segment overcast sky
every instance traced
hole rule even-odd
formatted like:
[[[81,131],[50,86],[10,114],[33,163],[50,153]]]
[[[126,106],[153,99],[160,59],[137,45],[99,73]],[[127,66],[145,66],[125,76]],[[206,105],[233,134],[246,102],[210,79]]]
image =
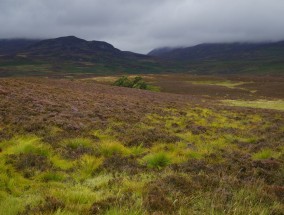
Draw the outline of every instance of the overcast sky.
[[[154,48],[166,46],[191,46],[199,43],[210,42],[276,41],[284,39],[284,0],[0,0],[0,38],[49,38],[72,35],[89,40],[102,40],[110,43],[122,50],[128,50],[140,53],[146,53]]]

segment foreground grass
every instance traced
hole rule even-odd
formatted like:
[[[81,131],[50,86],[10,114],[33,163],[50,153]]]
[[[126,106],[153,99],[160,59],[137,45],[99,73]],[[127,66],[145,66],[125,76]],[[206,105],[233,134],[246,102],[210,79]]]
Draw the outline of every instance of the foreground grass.
[[[258,138],[246,130],[257,125],[268,126],[259,115],[247,115],[243,120],[234,120],[235,115],[226,111],[218,113],[209,109],[201,108],[196,108],[179,115],[179,111],[175,109],[165,109],[165,115],[146,115],[147,122],[156,126],[163,124],[168,131],[179,136],[179,140],[168,143],[158,140],[149,147],[142,141],[138,146],[130,146],[118,140],[112,133],[111,127],[105,131],[91,131],[89,135],[94,135],[99,140],[83,137],[67,138],[55,145],[46,144],[39,136],[32,135],[16,136],[9,140],[0,142],[1,151],[0,158],[1,177],[0,214],[17,214],[22,213],[37,214],[146,214],[157,211],[167,214],[171,211],[181,214],[195,213],[200,214],[243,214],[250,210],[249,214],[270,214],[271,210],[278,211],[283,210],[283,205],[277,201],[275,194],[266,192],[267,186],[266,182],[257,176],[249,175],[251,182],[242,183],[238,178],[238,165],[235,172],[226,173],[228,158],[232,152],[247,153],[240,147],[239,143],[254,144]],[[280,158],[284,153],[283,148],[270,149],[264,148],[251,153],[253,160],[246,160],[247,164],[254,161]],[[222,129],[238,129],[236,135],[231,135]],[[213,168],[217,163],[221,169],[211,172],[207,168]],[[141,125],[139,129],[148,129],[145,125]],[[268,174],[279,174],[273,171]],[[224,173],[219,175],[218,170]]]

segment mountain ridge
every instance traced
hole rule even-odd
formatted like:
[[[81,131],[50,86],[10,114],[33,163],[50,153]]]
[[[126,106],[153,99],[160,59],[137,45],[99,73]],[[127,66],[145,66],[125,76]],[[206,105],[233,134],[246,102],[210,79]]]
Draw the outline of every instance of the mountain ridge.
[[[0,46],[0,73],[2,70],[2,76],[9,74],[31,74],[62,73],[110,74],[120,74],[127,73],[131,74],[168,73],[180,73],[209,74],[249,74],[253,73],[266,74],[283,74],[284,68],[284,41],[273,43],[235,43],[201,44],[193,47],[177,48],[164,48],[154,50],[147,55],[139,54],[127,51],[123,51],[104,41],[89,41],[72,36],[66,36],[57,38],[35,41],[37,40],[26,41],[22,40],[2,41],[6,46]],[[26,73],[22,73],[23,69]]]
[[[232,43],[206,43],[200,44],[193,46],[187,47],[167,48],[169,47],[158,48],[151,51],[147,54],[150,56],[169,59],[176,60],[186,61],[187,60],[221,60],[244,59],[258,59],[256,58],[275,56],[279,54],[284,57],[284,41],[280,41],[278,42],[272,42],[250,43],[242,43],[238,42]]]
[[[83,61],[101,63],[110,63],[113,61],[124,61],[128,59],[136,60],[143,59],[148,59],[152,57],[127,51],[122,51],[116,48],[111,44],[104,41],[97,41],[95,40],[89,41],[73,36],[64,36],[66,37],[61,37],[43,40],[37,42],[23,48],[14,53],[16,55],[24,56],[28,58],[31,58],[47,60],[58,60],[58,59],[70,61]]]
[[[75,55],[87,55],[97,54],[97,52],[105,52],[115,54],[121,52],[110,44],[105,42],[97,41],[87,41],[83,39],[78,38],[74,36],[65,36],[67,37],[62,37],[44,40],[37,43],[33,44],[26,48],[20,51],[20,53],[33,56],[54,57],[68,56]]]

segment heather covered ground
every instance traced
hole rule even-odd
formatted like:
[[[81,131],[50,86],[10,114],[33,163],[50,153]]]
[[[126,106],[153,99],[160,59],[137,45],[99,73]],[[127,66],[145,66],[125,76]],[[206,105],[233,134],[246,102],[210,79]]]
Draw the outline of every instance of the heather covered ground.
[[[159,92],[111,86],[116,77],[82,77],[77,79],[23,78],[4,78],[0,80],[0,214],[147,214],[284,214],[284,118],[283,105],[284,79],[280,77],[267,77],[239,76],[221,77],[177,75],[147,75],[143,78],[157,88]]]

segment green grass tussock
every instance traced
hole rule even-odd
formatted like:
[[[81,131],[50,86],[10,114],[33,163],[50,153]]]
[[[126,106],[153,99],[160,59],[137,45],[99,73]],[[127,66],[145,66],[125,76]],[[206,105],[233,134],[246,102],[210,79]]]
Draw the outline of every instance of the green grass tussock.
[[[163,152],[159,152],[157,153],[149,154],[144,157],[143,160],[146,165],[151,168],[156,168],[160,169],[165,167],[171,164],[171,159],[169,155],[167,153]]]
[[[271,149],[264,149],[254,154],[253,155],[253,159],[257,160],[260,159],[278,158],[280,154],[279,152],[276,152]]]
[[[63,144],[72,149],[85,148],[92,148],[93,146],[93,144],[91,140],[86,138],[72,138],[74,139],[70,139],[64,140]]]
[[[112,156],[112,155],[116,154],[125,155],[129,154],[130,150],[126,147],[120,143],[116,141],[108,141],[104,142],[103,140],[99,146],[99,150],[102,155],[106,157]]]
[[[103,158],[98,158],[93,156],[85,155],[78,161],[78,165],[77,165],[79,173],[79,177],[83,179],[91,177],[100,166],[102,164],[103,160]]]
[[[50,154],[50,148],[46,145],[42,144],[40,138],[35,136],[19,136],[14,138],[13,138],[10,140],[3,143],[1,143],[5,146],[3,147],[5,155],[6,154],[20,154],[22,153],[27,154],[29,153],[43,156],[48,157]]]

